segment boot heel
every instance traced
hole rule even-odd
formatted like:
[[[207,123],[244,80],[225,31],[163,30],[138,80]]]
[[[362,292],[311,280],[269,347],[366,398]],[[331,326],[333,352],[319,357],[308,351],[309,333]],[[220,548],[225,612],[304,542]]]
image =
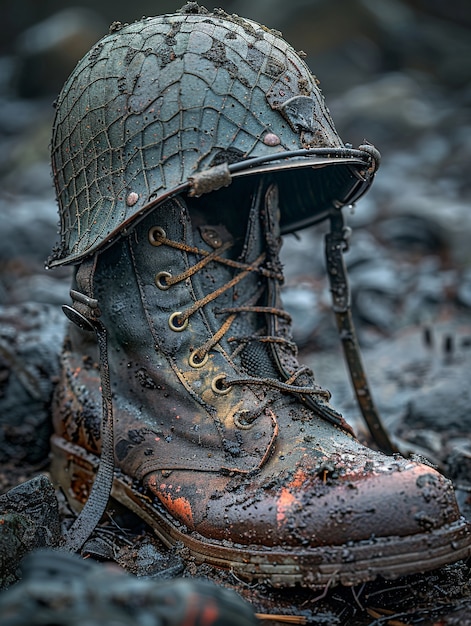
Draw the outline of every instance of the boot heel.
[[[61,488],[70,506],[74,512],[79,513],[87,500],[93,484],[98,465],[98,459],[83,449],[75,446],[59,436],[53,435],[51,438],[51,462],[50,471],[54,485]]]

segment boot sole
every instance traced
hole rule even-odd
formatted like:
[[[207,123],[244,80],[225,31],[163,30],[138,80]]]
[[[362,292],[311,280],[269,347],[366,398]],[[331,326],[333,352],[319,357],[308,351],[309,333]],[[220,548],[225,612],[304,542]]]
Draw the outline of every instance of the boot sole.
[[[181,543],[186,547],[195,563],[204,563],[233,572],[237,576],[249,581],[256,580],[267,582],[276,587],[288,587],[297,584],[316,589],[335,584],[353,585],[373,580],[379,576],[388,579],[428,571],[471,556],[471,528],[464,518],[435,530],[408,536],[379,537],[338,546],[306,547],[265,547],[257,545],[242,545],[228,541],[220,542],[212,541],[176,522],[166,511],[160,503],[139,492],[134,481],[120,472],[115,471],[111,496],[150,525],[157,537],[169,548]],[[63,490],[72,508],[77,512],[81,509],[91,488],[100,461],[97,457],[54,434],[51,440],[52,456],[51,472],[55,481]],[[78,488],[84,495],[82,502],[77,495]]]

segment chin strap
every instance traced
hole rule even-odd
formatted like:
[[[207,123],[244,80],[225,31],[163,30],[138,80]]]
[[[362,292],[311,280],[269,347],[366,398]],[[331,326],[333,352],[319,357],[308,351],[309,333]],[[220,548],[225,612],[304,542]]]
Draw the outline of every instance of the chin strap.
[[[96,257],[82,263],[77,274],[77,284],[83,291],[71,290],[70,294],[73,301],[73,306],[64,305],[62,308],[64,313],[72,322],[85,331],[95,332],[99,349],[102,396],[101,451],[100,461],[96,476],[88,498],[81,512],[65,535],[63,548],[72,552],[79,552],[100,521],[108,503],[111,492],[114,474],[114,430],[112,401],[108,359],[107,332],[105,327],[99,318],[100,314],[97,300],[93,298],[93,279],[96,263]]]
[[[336,210],[330,214],[331,231],[325,236],[325,253],[335,316],[345,358],[360,409],[373,439],[377,446],[385,453],[392,454],[398,451],[397,447],[392,443],[382,422],[372,397],[363,364],[357,339],[350,306],[350,294],[343,254],[348,248],[348,238],[350,231],[344,224],[343,214],[340,210]]]

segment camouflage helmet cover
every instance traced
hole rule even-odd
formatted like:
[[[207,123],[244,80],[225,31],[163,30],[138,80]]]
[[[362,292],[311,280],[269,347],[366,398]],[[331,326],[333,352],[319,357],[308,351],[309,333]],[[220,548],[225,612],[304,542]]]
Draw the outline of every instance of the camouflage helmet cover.
[[[60,215],[61,243],[49,259],[49,266],[75,263],[103,247],[150,210],[177,193],[202,194],[230,184],[233,178],[270,172],[280,178],[281,224],[283,232],[321,220],[329,209],[351,203],[368,188],[377,166],[378,154],[370,145],[355,151],[344,146],[336,131],[315,79],[299,55],[275,32],[254,22],[216,10],[212,13],[190,2],[177,13],[147,18],[126,26],[115,25],[78,64],[64,86],[57,100],[52,142],[52,165]]]

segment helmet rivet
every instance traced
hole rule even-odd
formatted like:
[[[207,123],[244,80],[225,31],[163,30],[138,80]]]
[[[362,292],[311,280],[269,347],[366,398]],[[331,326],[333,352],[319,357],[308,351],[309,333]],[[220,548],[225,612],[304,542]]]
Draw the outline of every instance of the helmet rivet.
[[[139,194],[138,194],[135,192],[130,192],[126,199],[126,204],[131,207],[135,205],[137,202],[139,198]]]
[[[272,146],[276,146],[280,144],[281,142],[280,138],[275,134],[273,133],[268,133],[264,136],[263,141],[264,145]]]

